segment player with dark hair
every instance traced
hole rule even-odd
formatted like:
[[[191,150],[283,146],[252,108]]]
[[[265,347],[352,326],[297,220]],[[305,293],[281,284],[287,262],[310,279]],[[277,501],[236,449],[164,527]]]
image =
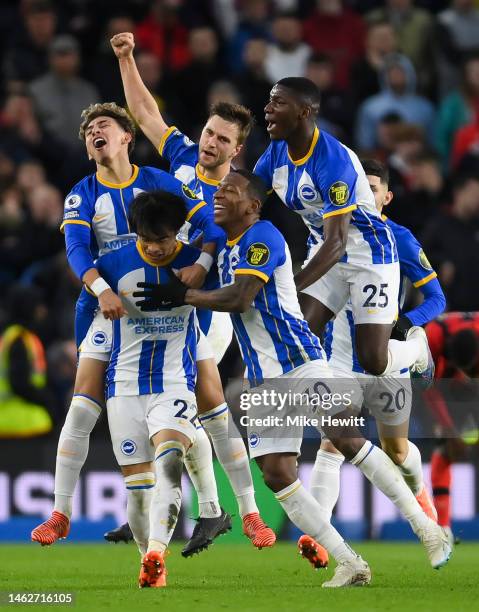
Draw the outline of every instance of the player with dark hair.
[[[294,285],[290,253],[283,236],[270,222],[260,220],[260,210],[265,198],[265,187],[259,188],[258,179],[246,171],[230,172],[222,181],[214,197],[215,221],[225,230],[226,236],[218,245],[217,261],[221,288],[212,290],[190,290],[176,278],[170,284],[139,283],[144,290],[133,295],[145,298],[137,304],[142,309],[151,310],[157,304],[176,306],[184,304],[231,313],[233,325],[251,387],[261,393],[269,378],[295,392],[311,394],[310,388],[313,380],[322,402],[327,389],[329,394],[343,396],[341,384],[330,369],[318,338],[312,333],[302,315]],[[302,440],[302,432],[276,424],[277,406],[252,403],[248,411],[248,436],[251,455],[256,458],[267,484],[293,523],[302,531],[318,540],[338,562],[334,577],[322,586],[331,587],[368,584],[371,576],[368,565],[348,546],[324,516],[323,509],[298,479],[297,460]],[[393,463],[383,451],[366,440],[354,425],[338,429],[330,426],[326,419],[321,426],[333,443],[351,462],[401,510],[424,545],[432,566],[437,569],[446,563],[450,554],[447,538],[437,524],[425,514]],[[317,412],[350,417],[342,401],[326,410],[320,406]],[[297,413],[297,405],[282,407],[282,423]],[[362,391],[351,377],[346,388],[358,398]]]
[[[132,33],[120,33],[111,38],[111,43],[118,60],[128,107],[141,129],[159,152],[170,164],[170,172],[187,185],[200,198],[207,202],[212,215],[213,211],[213,197],[219,183],[230,170],[232,160],[240,152],[253,124],[252,113],[242,105],[220,102],[212,107],[198,144],[194,143],[174,126],[168,126],[161,114],[155,100],[142,81],[133,56],[134,38]],[[243,531],[257,547],[271,546],[275,540],[274,532],[262,522],[255,500],[253,484],[246,447],[239,435],[230,435],[234,424],[225,399],[217,366],[231,341],[232,329],[229,317],[221,313],[212,313],[210,326],[205,332],[212,351],[198,350],[198,372],[197,397],[200,420],[211,439],[218,459],[230,480],[243,522]],[[181,239],[187,242],[197,239],[201,233],[187,226],[181,232]],[[195,533],[187,549],[196,550]],[[221,512],[217,506],[215,513]]]
[[[376,208],[374,198],[362,167],[356,154],[333,137],[317,127],[316,121],[320,103],[319,89],[306,78],[291,77],[280,80],[272,88],[269,101],[265,108],[265,117],[271,144],[256,164],[255,171],[288,207],[300,215],[310,231],[308,257],[301,271],[296,274],[295,279],[303,312],[315,333],[322,334],[328,321],[350,300],[354,314],[356,346],[359,362],[372,375],[381,375],[411,367],[427,378],[431,378],[431,361],[424,330],[416,325],[410,328],[406,341],[389,340],[396,313],[399,285],[399,263],[394,236]]]
[[[69,529],[73,495],[81,469],[88,455],[89,438],[104,405],[104,377],[111,351],[112,321],[119,319],[126,313],[121,299],[101,276],[94,263],[98,256],[137,240],[128,215],[130,204],[138,192],[160,189],[170,192],[183,199],[188,212],[186,218],[205,234],[205,250],[214,251],[214,242],[221,232],[215,225],[204,201],[199,200],[188,187],[164,171],[149,167],[140,168],[131,163],[129,156],[134,140],[135,127],[127,112],[113,103],[93,104],[83,111],[79,136],[85,143],[88,157],[96,162],[97,172],[81,180],[66,197],[62,229],[65,233],[67,258],[72,269],[84,285],[76,306],[75,331],[80,356],[77,371],[72,401],[59,438],[55,476],[55,502],[52,517],[32,531],[32,539],[43,545],[53,544],[56,540],[67,536]],[[187,282],[202,285],[207,271],[196,261],[190,266],[182,268],[182,278]],[[205,466],[212,484],[207,497],[208,503],[217,497],[212,468]],[[226,513],[220,513],[220,531],[226,518]],[[203,442],[204,448],[211,448],[205,435]],[[195,454],[199,444],[194,446]]]

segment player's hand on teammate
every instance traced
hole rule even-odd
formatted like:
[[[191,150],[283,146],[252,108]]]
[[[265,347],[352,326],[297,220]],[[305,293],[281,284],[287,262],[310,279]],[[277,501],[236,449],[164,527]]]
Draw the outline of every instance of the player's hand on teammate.
[[[158,284],[141,282],[137,283],[137,287],[144,290],[132,293],[134,298],[145,298],[135,304],[143,311],[148,311],[185,305],[185,297],[188,287],[172,272],[170,272],[170,282],[166,284]]]
[[[127,313],[120,298],[110,289],[106,289],[108,290],[103,291],[98,298],[100,308],[102,313],[106,319],[113,320],[119,319]]]
[[[207,273],[204,267],[196,263],[192,265],[183,268],[177,272],[177,276],[186,286],[190,288],[199,289],[204,283]]]
[[[117,58],[126,58],[132,55],[135,47],[134,35],[129,32],[125,32],[114,35],[110,40],[111,45]]]

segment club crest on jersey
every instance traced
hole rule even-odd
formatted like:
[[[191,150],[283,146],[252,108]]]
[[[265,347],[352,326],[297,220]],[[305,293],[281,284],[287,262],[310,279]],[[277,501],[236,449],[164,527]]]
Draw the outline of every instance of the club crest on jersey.
[[[349,190],[348,186],[345,182],[341,181],[337,181],[333,183],[329,189],[329,198],[333,205],[340,206],[344,205],[348,201],[349,195]]]
[[[421,248],[418,255],[418,259],[421,266],[427,270],[433,270],[432,266],[429,261],[422,248]]]
[[[307,184],[304,184],[299,187],[299,195],[300,199],[306,202],[313,202],[319,199],[319,194],[317,190],[311,185]]]
[[[133,441],[129,439],[122,441],[122,442],[120,446],[121,450],[121,451],[124,455],[129,456],[133,455],[136,451],[137,450],[137,446],[134,441]]]
[[[197,195],[194,193],[192,189],[185,184],[182,184],[182,190],[184,195],[190,199],[194,199],[194,200],[198,199]]]
[[[253,243],[248,249],[246,257],[246,261],[253,266],[261,266],[266,264],[269,260],[270,256],[270,252],[267,246],[263,243]]]
[[[65,200],[65,204],[64,206],[66,210],[69,210],[77,208],[80,206],[82,199],[80,195],[77,194],[73,194],[68,196]]]

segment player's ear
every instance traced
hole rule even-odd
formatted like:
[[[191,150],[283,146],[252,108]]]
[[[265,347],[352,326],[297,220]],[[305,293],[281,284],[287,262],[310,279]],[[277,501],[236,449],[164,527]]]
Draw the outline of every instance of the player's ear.
[[[386,194],[385,199],[384,206],[386,206],[390,204],[394,196],[393,192],[389,190],[388,191]]]
[[[131,132],[125,131],[123,136],[122,139],[122,144],[128,144],[131,142],[132,138]]]
[[[231,157],[231,159],[233,159],[239,154],[243,147],[243,144],[238,144],[233,151]]]
[[[259,215],[261,210],[261,203],[259,199],[255,198],[254,197],[251,201],[251,212],[255,213]]]

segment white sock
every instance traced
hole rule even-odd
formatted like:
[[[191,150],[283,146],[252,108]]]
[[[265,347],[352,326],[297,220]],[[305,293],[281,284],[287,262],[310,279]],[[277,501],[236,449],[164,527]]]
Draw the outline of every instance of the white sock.
[[[200,415],[200,421],[210,437],[218,459],[229,479],[237,500],[241,517],[258,510],[255,500],[253,483],[247,450],[231,415],[226,402]]]
[[[184,445],[174,439],[159,444],[155,452],[155,460],[156,482],[154,487],[150,505],[150,511],[148,552],[152,550],[164,552],[170,541],[174,531],[181,505],[181,480],[185,450]]]
[[[79,477],[80,472],[88,455],[90,433],[93,429],[102,410],[101,405],[91,398],[81,395],[74,395],[60,435],[57,450],[55,474],[55,495],[54,510],[61,512],[70,518],[72,511],[72,499]]]
[[[341,454],[333,453],[320,449],[317,452],[316,460],[311,474],[310,489],[312,495],[320,505],[324,512],[323,517],[329,521],[339,496],[340,484],[340,469],[345,457]]]
[[[391,374],[393,372],[397,372],[405,368],[409,368],[415,363],[422,353],[424,349],[424,341],[420,338],[413,338],[403,341],[393,340],[389,340],[388,345],[388,363],[386,368],[382,375],[383,376]]]
[[[414,532],[425,526],[430,520],[422,510],[398,469],[391,460],[382,450],[375,446],[367,440],[363,446],[357,454],[351,461],[352,464],[359,468],[366,477],[392,501],[410,523]]]
[[[408,442],[408,446],[409,448],[407,456],[403,463],[397,466],[403,476],[404,479],[414,495],[417,496],[422,490],[424,486],[421,455],[419,450],[416,445],[409,441]]]
[[[194,443],[190,448],[185,459],[185,465],[198,497],[199,516],[203,518],[211,518],[221,516],[221,511],[218,496],[217,487],[213,467],[213,462],[211,444],[209,439],[203,428],[198,428],[196,434],[196,438]]]
[[[145,554],[147,550],[149,537],[149,515],[151,499],[155,482],[155,475],[151,472],[146,472],[123,477],[127,491],[127,519],[137,545],[141,555]]]
[[[307,490],[303,486],[299,479],[279,492],[275,493],[275,496],[290,519],[300,530],[316,539],[338,562],[342,562],[348,559],[355,558],[358,556],[345,542],[341,536],[331,524],[323,518],[323,511],[317,502]]]

